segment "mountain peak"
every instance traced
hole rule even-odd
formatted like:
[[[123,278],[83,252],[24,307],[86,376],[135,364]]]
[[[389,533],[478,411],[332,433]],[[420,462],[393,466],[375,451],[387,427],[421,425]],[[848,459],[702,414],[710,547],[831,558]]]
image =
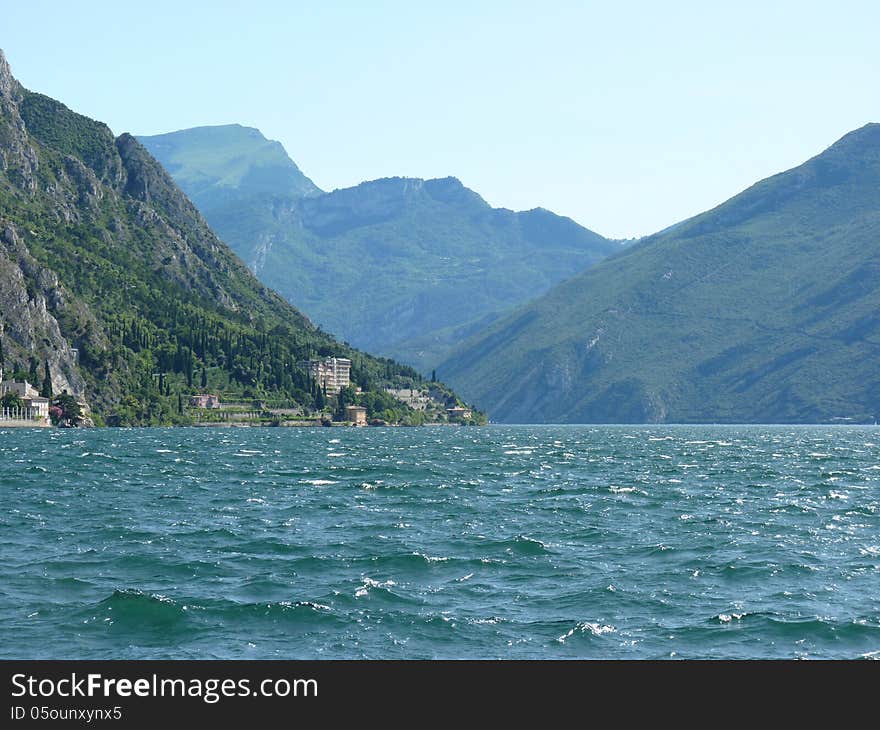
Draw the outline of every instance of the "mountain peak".
[[[9,65],[2,49],[0,49],[0,96],[6,97],[10,96],[15,85],[16,81],[13,76]]]
[[[821,152],[798,166],[763,179],[713,209],[670,227],[644,240],[652,241],[660,237],[693,237],[717,232],[801,200],[805,206],[801,224],[811,220],[815,226],[826,225],[831,212],[837,214],[861,204],[861,193],[880,184],[880,123],[870,123],[848,133]],[[840,197],[844,202],[826,207],[812,204],[817,195]]]
[[[253,195],[276,194],[287,194],[299,197],[307,197],[321,192],[290,158],[281,143],[267,138],[258,129],[237,124],[196,127],[164,134],[138,137],[139,141],[160,161],[197,205],[203,205],[214,191],[242,190]]]
[[[451,204],[463,204],[474,205],[480,208],[490,208],[487,202],[476,192],[468,188],[456,177],[448,176],[449,177],[432,179],[425,182],[425,191],[436,200]]]
[[[235,123],[207,125],[197,126],[162,134],[144,137],[148,139],[172,138],[190,138],[194,137],[201,138],[211,137],[221,141],[232,139],[253,139],[266,142],[270,141],[262,133],[259,129]]]
[[[461,181],[457,177],[451,176],[447,176],[439,178],[430,178],[429,181],[439,184],[444,184],[451,187],[458,187],[463,188],[465,187]]]
[[[833,150],[842,148],[847,149],[854,145],[862,148],[867,146],[880,148],[880,123],[871,122],[846,134],[826,150],[826,153]]]

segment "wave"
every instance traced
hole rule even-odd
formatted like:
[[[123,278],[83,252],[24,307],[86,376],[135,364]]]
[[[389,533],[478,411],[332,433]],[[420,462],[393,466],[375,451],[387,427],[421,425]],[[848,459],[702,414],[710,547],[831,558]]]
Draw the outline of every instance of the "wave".
[[[600,622],[579,622],[567,632],[555,640],[563,645],[569,639],[578,635],[593,637],[600,637],[607,634],[611,634],[616,632],[616,628],[609,624],[604,624]]]
[[[478,559],[463,559],[429,555],[418,551],[403,553],[396,553],[385,555],[375,555],[368,558],[356,558],[351,562],[356,563],[368,562],[377,569],[384,571],[406,570],[423,571],[447,563],[458,565],[464,564],[469,566],[478,564]]]
[[[383,581],[364,576],[353,592],[353,598],[356,603],[365,599],[389,605],[399,605],[420,606],[424,604],[424,600],[404,591],[395,580],[389,578]],[[345,594],[340,594],[340,598],[344,598]]]
[[[145,635],[165,637],[170,642],[174,637],[220,626],[228,627],[232,631],[246,635],[252,631],[253,624],[266,622],[285,625],[289,628],[319,624],[347,622],[344,618],[336,615],[332,606],[319,600],[259,602],[238,602],[226,599],[189,599],[173,598],[164,594],[150,593],[137,589],[118,589],[97,604],[82,608],[77,612],[81,623],[101,626],[115,633],[123,632],[134,637]]]
[[[83,624],[94,623],[107,626],[108,630],[123,630],[137,634],[161,632],[171,634],[185,629],[188,623],[187,607],[164,595],[149,593],[136,589],[118,589],[93,607],[84,609],[81,613],[85,616]]]
[[[870,639],[880,640],[880,624],[876,619],[858,618],[839,619],[815,616],[790,616],[768,611],[731,611],[718,614],[710,619],[709,623],[741,627],[748,630],[752,629],[759,630],[762,637],[797,639],[806,641],[827,640],[838,641]]]
[[[553,552],[548,544],[536,538],[530,537],[526,535],[519,534],[511,538],[490,541],[481,543],[481,547],[487,547],[504,550],[505,552],[528,556],[529,555],[544,555]]]

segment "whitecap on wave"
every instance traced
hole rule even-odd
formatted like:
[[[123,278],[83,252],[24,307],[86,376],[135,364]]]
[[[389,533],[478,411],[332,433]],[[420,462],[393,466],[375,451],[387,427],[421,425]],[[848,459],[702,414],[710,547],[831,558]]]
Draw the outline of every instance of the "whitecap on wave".
[[[389,588],[395,586],[396,582],[390,579],[382,582],[377,581],[365,576],[363,585],[356,589],[355,594],[355,598],[367,596],[372,588]]]
[[[597,622],[579,622],[575,627],[571,629],[565,634],[557,638],[558,643],[565,643],[567,639],[572,637],[577,633],[585,634],[589,633],[590,635],[598,637],[607,634],[617,632],[614,626]]]

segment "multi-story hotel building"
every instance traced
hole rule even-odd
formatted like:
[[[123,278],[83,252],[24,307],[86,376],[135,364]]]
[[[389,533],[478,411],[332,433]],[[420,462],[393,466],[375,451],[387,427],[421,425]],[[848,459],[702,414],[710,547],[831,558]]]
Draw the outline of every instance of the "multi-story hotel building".
[[[311,360],[301,363],[308,371],[315,382],[329,395],[337,395],[341,389],[350,385],[351,360],[345,358],[329,357],[319,360]]]

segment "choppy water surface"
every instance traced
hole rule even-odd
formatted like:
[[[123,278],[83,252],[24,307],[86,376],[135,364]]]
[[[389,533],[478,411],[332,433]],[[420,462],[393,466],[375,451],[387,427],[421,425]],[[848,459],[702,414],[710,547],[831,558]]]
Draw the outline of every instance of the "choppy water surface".
[[[880,657],[880,430],[872,427],[493,427],[483,428],[345,429],[0,430],[0,656],[19,658],[625,658]]]

